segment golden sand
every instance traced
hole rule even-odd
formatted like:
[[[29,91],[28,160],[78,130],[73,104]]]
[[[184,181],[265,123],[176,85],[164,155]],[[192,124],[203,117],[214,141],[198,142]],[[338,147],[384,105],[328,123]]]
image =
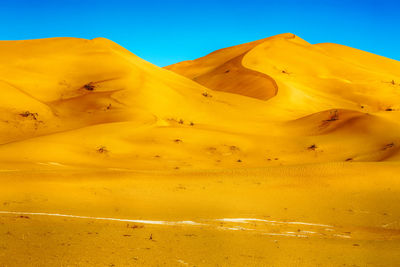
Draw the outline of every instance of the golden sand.
[[[336,44],[310,44],[293,34],[283,34],[254,42],[216,51],[202,58],[175,64],[162,69],[139,58],[111,41],[101,38],[90,40],[67,38],[0,42],[0,266],[300,266],[398,266],[400,262],[400,152],[400,62]]]

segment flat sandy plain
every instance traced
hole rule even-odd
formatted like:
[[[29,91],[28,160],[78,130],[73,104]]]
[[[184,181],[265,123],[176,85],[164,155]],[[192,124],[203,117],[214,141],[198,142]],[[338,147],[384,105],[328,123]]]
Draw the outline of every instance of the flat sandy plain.
[[[400,104],[400,62],[335,44],[310,44],[293,34],[283,34],[254,42],[216,51],[202,58],[159,68],[137,57],[111,41],[101,38],[90,40],[63,38],[23,41],[0,42],[0,266],[330,266],[399,266],[400,262]]]

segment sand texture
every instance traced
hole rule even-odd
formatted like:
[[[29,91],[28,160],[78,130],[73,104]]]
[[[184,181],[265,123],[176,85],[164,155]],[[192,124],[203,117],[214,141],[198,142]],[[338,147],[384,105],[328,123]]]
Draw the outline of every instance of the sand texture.
[[[337,44],[311,44],[292,34],[282,34],[257,41],[219,50],[200,58],[160,68],[138,57],[112,41],[102,38],[93,39],[61,38],[0,42],[0,266],[308,266],[400,266],[400,62]]]

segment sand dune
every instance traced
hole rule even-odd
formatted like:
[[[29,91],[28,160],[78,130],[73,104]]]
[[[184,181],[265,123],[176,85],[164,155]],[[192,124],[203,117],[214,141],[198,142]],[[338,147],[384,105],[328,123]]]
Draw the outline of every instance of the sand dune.
[[[399,75],[397,62],[350,48],[326,44],[312,45],[292,34],[284,34],[246,44],[220,50],[194,61],[178,63],[167,68],[193,80],[175,74],[146,62],[111,41],[100,38],[92,40],[61,38],[26,41],[1,42],[1,70],[2,117],[0,131],[0,158],[3,165],[18,164],[31,165],[31,168],[44,168],[40,162],[57,162],[61,165],[77,167],[116,167],[133,169],[230,168],[259,167],[277,164],[290,164],[352,160],[377,161],[396,158],[399,141],[398,132]],[[391,154],[377,152],[387,144],[392,144]],[[323,152],[310,156],[310,148],[314,145]],[[332,120],[329,115],[338,109],[338,117]],[[23,151],[23,156],[11,152],[16,150]]]
[[[189,169],[240,168],[337,161],[377,161],[398,159],[399,133],[399,62],[391,60],[350,48],[332,44],[312,45],[292,34],[284,34],[245,44],[219,50],[199,59],[175,64],[165,68],[187,77],[180,76],[146,62],[113,42],[102,38],[91,40],[69,38],[0,42],[1,94],[0,157],[3,168],[14,166],[33,169],[69,167],[74,168],[91,167],[135,169]],[[45,162],[57,162],[50,165]]]
[[[240,61],[241,69],[250,69],[269,76],[276,81],[278,89],[278,97],[270,101],[274,108],[286,109],[290,108],[295,111],[319,111],[330,107],[343,108],[350,108],[355,110],[380,111],[388,109],[398,109],[398,100],[400,95],[396,81],[399,77],[399,62],[343,46],[332,44],[322,44],[312,45],[292,34],[283,34],[248,44],[245,49],[241,46],[224,49],[196,60],[179,63],[165,67],[196,81],[200,77],[207,74],[209,78],[225,80],[217,70],[229,62],[232,58],[241,57]],[[243,94],[239,91],[231,90],[232,93]],[[264,99],[259,94],[252,97]],[[225,54],[230,54],[228,60],[224,61],[226,58]],[[264,90],[270,90],[265,85]],[[207,68],[202,67],[208,63]],[[239,81],[241,75],[237,75]],[[211,67],[208,62],[213,63]],[[199,83],[203,84],[201,78]]]
[[[100,37],[92,40],[65,38],[0,42],[0,216],[0,265],[13,266],[31,265],[52,266],[73,264],[102,265],[151,265],[242,266],[250,262],[257,266],[313,266],[326,263],[395,266],[399,256],[393,256],[399,243],[399,182],[397,177],[400,155],[400,62],[336,44],[311,44],[292,34],[282,34],[253,42],[219,50],[201,58],[160,68],[145,61],[111,41]],[[81,235],[104,234],[101,238],[93,238],[107,253],[100,253]],[[42,253],[45,247],[52,257],[37,258],[33,256]],[[128,222],[135,223],[135,227],[122,225]],[[134,244],[126,241],[134,235]],[[140,256],[132,261],[130,254]],[[57,230],[49,230],[49,223]]]

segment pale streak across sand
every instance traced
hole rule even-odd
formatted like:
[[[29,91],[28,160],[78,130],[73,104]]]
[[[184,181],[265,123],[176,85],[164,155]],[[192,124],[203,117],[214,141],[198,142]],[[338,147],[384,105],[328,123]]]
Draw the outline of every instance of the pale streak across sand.
[[[40,165],[53,166],[64,166],[66,165],[56,162],[38,162],[36,163]]]
[[[283,233],[262,233],[263,235],[274,236],[279,236],[294,237],[309,237],[306,235],[297,234]]]
[[[75,218],[84,219],[99,220],[118,221],[125,222],[140,223],[144,224],[161,225],[202,225],[201,223],[197,223],[192,221],[179,221],[175,222],[169,221],[161,221],[145,220],[123,219],[107,217],[93,217],[89,216],[71,215],[54,213],[34,212],[27,212],[5,211],[0,211],[0,214],[5,214],[26,215],[51,216],[62,217]]]
[[[248,223],[253,221],[260,222],[272,223],[279,224],[285,224],[302,225],[315,226],[332,228],[334,227],[330,225],[320,224],[311,223],[301,222],[291,222],[270,220],[251,218],[225,218],[223,219],[218,219],[219,221],[230,222]]]
[[[127,219],[123,219],[107,217],[98,217],[75,215],[62,214],[56,213],[34,212],[5,211],[0,211],[0,214],[28,215],[39,216],[48,216],[63,217],[83,219],[98,220],[115,221],[137,223],[153,225],[168,225],[172,226],[177,225],[207,226],[211,226],[208,224],[200,223],[192,221],[159,221],[149,220]],[[328,227],[329,231],[333,226],[321,224],[298,222],[290,222],[276,221],[253,218],[225,218],[221,219],[216,219],[212,221],[217,221],[243,223],[248,223],[252,221],[263,222],[277,224],[298,224],[305,225],[323,227]],[[314,234],[317,232],[307,231],[302,231],[302,233],[289,232],[281,233],[261,233],[265,235],[276,236],[301,237],[306,237],[308,236],[303,234]],[[219,229],[236,231],[241,230],[255,230],[253,229],[244,228],[239,226],[233,227],[218,227]],[[339,235],[334,235],[337,237],[346,238],[350,238],[349,236]]]

